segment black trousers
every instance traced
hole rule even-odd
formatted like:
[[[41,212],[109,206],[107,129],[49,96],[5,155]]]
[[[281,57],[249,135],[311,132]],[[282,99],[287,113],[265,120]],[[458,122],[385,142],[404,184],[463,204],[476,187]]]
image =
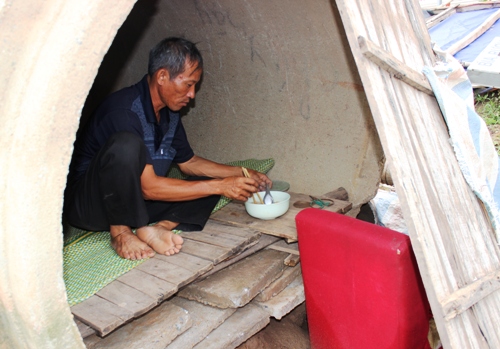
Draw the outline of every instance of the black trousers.
[[[91,162],[85,175],[73,183],[68,183],[65,191],[64,206],[64,218],[70,224],[79,228],[94,231],[109,230],[111,225],[124,225],[136,228],[162,220],[181,223],[176,228],[187,231],[202,230],[220,197],[215,195],[189,201],[171,202],[145,200],[142,194],[140,177],[146,165],[146,155],[147,150],[142,140],[136,135],[126,132],[120,132],[111,136],[107,142]],[[202,180],[207,178],[191,177],[186,180]]]

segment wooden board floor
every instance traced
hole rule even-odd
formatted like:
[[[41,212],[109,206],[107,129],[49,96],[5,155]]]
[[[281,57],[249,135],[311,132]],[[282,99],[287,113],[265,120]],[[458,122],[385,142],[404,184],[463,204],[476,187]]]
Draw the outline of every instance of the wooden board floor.
[[[87,335],[93,330],[100,336],[105,336],[126,323],[144,314],[175,294],[182,287],[203,276],[210,275],[212,271],[218,270],[277,241],[282,237],[290,241],[296,241],[295,216],[302,209],[293,207],[293,203],[299,200],[306,200],[310,197],[300,194],[290,193],[292,198],[290,210],[283,216],[275,220],[263,221],[250,217],[244,210],[244,205],[237,203],[231,203],[213,215],[202,232],[183,232],[184,244],[181,252],[173,256],[156,255],[112,282],[88,299],[72,307],[71,310],[75,318],[81,322],[80,328],[84,328]],[[335,199],[335,204],[328,209],[343,213],[350,208],[350,203]],[[296,246],[291,246],[290,252],[294,253]]]
[[[229,223],[237,226],[253,228],[267,234],[284,238],[289,242],[297,241],[297,233],[295,225],[295,217],[300,211],[306,207],[311,200],[308,194],[290,193],[290,208],[284,215],[273,220],[268,221],[256,219],[248,215],[243,202],[232,202],[222,209],[212,215],[211,220]],[[333,200],[333,205],[323,208],[326,210],[339,213],[345,213],[351,209],[352,205],[350,202],[341,200]]]

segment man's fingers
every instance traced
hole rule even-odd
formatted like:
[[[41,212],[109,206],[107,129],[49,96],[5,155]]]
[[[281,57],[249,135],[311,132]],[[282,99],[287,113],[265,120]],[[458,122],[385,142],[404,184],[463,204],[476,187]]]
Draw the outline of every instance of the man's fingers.
[[[268,178],[266,174],[258,172],[258,171],[251,170],[251,174],[252,178],[256,180],[258,184],[258,186],[260,190],[264,190],[266,185],[267,184],[271,189],[272,185],[272,181]]]
[[[257,181],[251,178],[239,177],[235,179],[234,185],[238,188],[242,190],[244,190],[250,193],[258,191],[258,187],[259,185]]]
[[[251,178],[239,177],[234,177],[232,178],[227,178],[225,181],[226,189],[224,189],[225,195],[226,196],[232,199],[240,200],[245,202],[251,195],[259,190],[258,182]]]

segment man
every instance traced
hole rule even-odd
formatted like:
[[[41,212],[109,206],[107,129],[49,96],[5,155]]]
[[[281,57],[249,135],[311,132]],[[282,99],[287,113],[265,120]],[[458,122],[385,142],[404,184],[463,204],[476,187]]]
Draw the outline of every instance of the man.
[[[167,255],[178,253],[184,240],[172,232],[173,228],[183,230],[201,230],[221,195],[243,201],[272,181],[265,175],[249,169],[251,179],[243,177],[241,168],[219,164],[195,155],[188,142],[178,111],[187,105],[195,96],[195,88],[202,75],[203,61],[200,53],[193,43],[179,38],[166,38],[150,51],[148,73],[139,83],[111,94],[97,110],[81,135],[76,141],[65,193],[64,215],[71,225],[88,230],[109,230],[111,234],[111,245],[122,258],[134,260],[151,257],[156,253]],[[164,177],[172,162],[177,163],[181,171],[191,177],[187,181]]]

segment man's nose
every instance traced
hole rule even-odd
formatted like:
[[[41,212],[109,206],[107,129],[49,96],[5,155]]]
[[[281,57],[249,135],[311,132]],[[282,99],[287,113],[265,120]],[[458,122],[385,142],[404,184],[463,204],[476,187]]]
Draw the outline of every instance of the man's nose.
[[[190,99],[194,99],[195,97],[195,86],[193,85],[189,90],[187,95]]]

